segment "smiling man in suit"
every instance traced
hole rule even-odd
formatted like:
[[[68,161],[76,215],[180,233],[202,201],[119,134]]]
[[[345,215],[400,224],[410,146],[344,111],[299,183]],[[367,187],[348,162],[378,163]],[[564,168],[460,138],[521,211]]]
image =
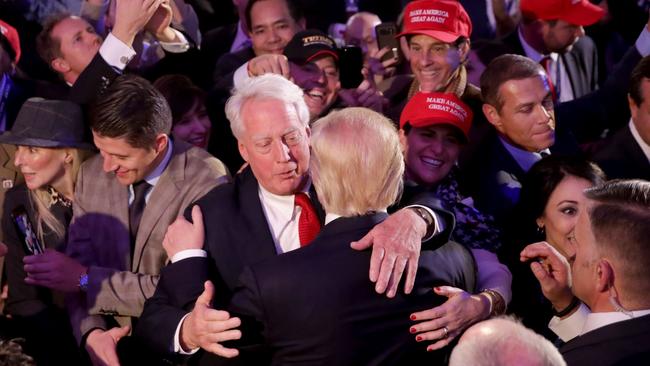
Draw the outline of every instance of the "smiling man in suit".
[[[158,280],[159,271],[167,261],[167,256],[161,245],[166,228],[191,203],[216,186],[229,180],[227,171],[221,162],[204,151],[177,140],[170,139],[171,112],[163,96],[142,78],[125,75],[117,78],[104,95],[92,108],[91,127],[95,143],[101,154],[92,158],[81,167],[75,193],[73,220],[69,230],[68,254],[84,265],[84,271],[77,278],[79,290],[71,300],[69,308],[74,331],[79,340],[83,340],[92,359],[106,362],[115,360],[115,344],[120,337],[127,334],[133,318],[139,317],[145,300],[153,294]]]

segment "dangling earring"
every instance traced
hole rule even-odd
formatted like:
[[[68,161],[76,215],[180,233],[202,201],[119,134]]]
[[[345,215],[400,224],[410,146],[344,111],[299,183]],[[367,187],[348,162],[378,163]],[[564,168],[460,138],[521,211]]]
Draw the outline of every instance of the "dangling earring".
[[[538,226],[537,229],[537,233],[542,236],[545,236],[545,227],[543,226]]]

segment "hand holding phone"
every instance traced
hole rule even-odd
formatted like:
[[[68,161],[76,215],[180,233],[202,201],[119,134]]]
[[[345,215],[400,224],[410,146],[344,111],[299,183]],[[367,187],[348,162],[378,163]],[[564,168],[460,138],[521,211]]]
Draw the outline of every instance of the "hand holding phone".
[[[45,251],[37,236],[30,221],[24,206],[20,205],[13,210],[11,214],[18,235],[22,242],[26,255],[42,254]]]

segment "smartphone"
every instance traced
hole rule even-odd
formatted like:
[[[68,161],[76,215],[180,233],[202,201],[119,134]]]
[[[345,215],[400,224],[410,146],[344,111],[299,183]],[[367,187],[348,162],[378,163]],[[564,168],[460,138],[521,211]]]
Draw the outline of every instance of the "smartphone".
[[[30,221],[24,206],[21,205],[12,210],[11,216],[14,222],[15,227],[19,237],[22,241],[24,249],[27,255],[43,254],[44,248],[40,242]]]
[[[383,49],[384,47],[388,47],[391,51],[386,53],[382,56],[381,61],[385,61],[390,59],[397,58],[399,64],[401,62],[399,41],[395,36],[399,33],[398,28],[396,24],[392,22],[387,22],[379,24],[375,27],[376,37],[379,50]]]
[[[362,73],[363,61],[363,56],[361,48],[356,46],[346,46],[339,49],[339,70],[341,86],[342,88],[347,89],[357,88],[364,78]]]

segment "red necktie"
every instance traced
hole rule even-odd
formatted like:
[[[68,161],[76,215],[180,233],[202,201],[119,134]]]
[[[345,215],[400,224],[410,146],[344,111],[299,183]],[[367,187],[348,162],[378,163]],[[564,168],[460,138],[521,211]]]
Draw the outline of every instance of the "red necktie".
[[[317,235],[319,233],[321,226],[320,221],[312,204],[308,196],[304,193],[297,193],[295,196],[295,205],[301,207],[301,213],[299,219],[299,238],[301,247],[308,245]]]
[[[550,56],[544,56],[540,61],[541,66],[543,67],[546,73],[547,77],[554,104],[557,104],[558,100],[558,96],[555,87],[551,77],[551,62],[552,60]]]

